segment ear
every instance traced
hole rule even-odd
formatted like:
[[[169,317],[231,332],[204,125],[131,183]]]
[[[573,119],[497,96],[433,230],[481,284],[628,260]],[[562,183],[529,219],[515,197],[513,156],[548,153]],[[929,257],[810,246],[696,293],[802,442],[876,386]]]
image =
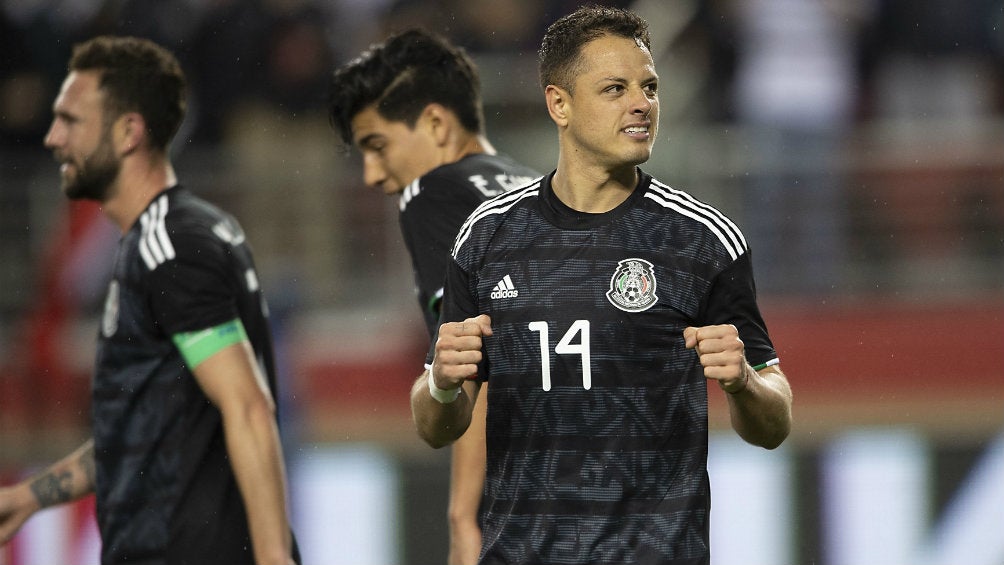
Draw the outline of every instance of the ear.
[[[568,123],[568,117],[571,111],[570,104],[570,97],[569,93],[560,87],[553,85],[548,85],[544,90],[546,104],[550,118],[560,127],[565,127]]]
[[[113,125],[113,138],[117,154],[124,156],[132,153],[145,142],[146,134],[146,128],[145,121],[142,115],[137,112],[128,112],[118,117]]]
[[[444,145],[449,141],[452,131],[453,124],[452,117],[452,113],[443,106],[436,103],[430,103],[423,110],[418,122],[433,139],[436,144],[440,146]]]

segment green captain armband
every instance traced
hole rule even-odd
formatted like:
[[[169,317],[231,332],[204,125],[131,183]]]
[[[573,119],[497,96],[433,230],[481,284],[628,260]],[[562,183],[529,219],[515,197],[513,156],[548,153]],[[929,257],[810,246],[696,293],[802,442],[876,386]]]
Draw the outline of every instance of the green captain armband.
[[[240,319],[234,319],[214,327],[203,330],[175,334],[172,338],[189,368],[193,370],[204,361],[227,346],[246,340],[247,336],[245,329]]]

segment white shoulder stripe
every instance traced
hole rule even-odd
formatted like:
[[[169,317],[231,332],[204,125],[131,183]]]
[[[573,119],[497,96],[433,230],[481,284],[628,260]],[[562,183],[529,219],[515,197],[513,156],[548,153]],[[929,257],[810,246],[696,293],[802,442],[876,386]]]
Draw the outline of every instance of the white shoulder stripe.
[[[139,252],[145,263],[150,270],[154,270],[158,266],[175,257],[175,250],[166,229],[165,219],[168,211],[168,200],[167,195],[163,195],[149,205],[147,210],[140,216],[141,230],[139,245]]]
[[[692,196],[684,192],[676,190],[653,180],[650,186],[651,190],[644,196],[663,206],[674,210],[703,224],[711,230],[718,238],[734,260],[746,252],[748,245],[739,228],[729,219],[719,211],[713,207],[697,200]]]
[[[172,243],[166,229],[166,217],[168,210],[168,199],[165,194],[158,199],[160,204],[158,211],[157,221],[154,227],[154,235],[161,247],[165,256],[169,260],[175,258],[176,254]]]
[[[679,213],[703,224],[711,230],[718,238],[725,247],[734,261],[742,254],[743,250],[734,247],[730,238],[724,234],[719,226],[707,218],[697,213],[690,209],[682,207],[678,203],[666,201],[659,196],[654,194],[646,194],[645,197],[654,201],[667,208],[673,209]]]
[[[653,179],[653,189],[662,192],[671,194],[697,208],[707,213],[713,220],[721,223],[728,233],[732,234],[737,243],[745,250],[749,247],[739,227],[730,219],[712,206],[698,200],[688,193],[674,189],[665,184]]]
[[[538,195],[542,178],[533,183],[533,184],[505,193],[482,204],[472,212],[459,231],[451,254],[455,257],[459,249],[468,238],[474,225],[479,221],[489,216],[504,213],[524,198]]]
[[[408,204],[414,197],[418,195],[421,190],[420,181],[422,177],[418,177],[408,184],[402,192],[399,198],[399,210],[403,212],[406,208]]]
[[[157,259],[148,247],[146,235],[149,229],[149,216],[145,213],[140,216],[141,228],[141,234],[138,247],[140,255],[149,269],[152,270],[159,264]]]

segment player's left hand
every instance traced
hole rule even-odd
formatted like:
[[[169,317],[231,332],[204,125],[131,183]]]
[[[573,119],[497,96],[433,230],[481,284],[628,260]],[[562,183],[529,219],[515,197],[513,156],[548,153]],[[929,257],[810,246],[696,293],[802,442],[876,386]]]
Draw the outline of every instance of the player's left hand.
[[[21,527],[37,509],[37,505],[25,482],[18,485],[0,488],[0,547],[7,543],[18,532]]]
[[[748,365],[744,353],[744,345],[738,334],[738,330],[733,324],[698,327],[687,327],[683,333],[686,348],[695,350],[704,369],[705,378],[719,381],[720,386],[727,390],[748,377],[747,370]]]

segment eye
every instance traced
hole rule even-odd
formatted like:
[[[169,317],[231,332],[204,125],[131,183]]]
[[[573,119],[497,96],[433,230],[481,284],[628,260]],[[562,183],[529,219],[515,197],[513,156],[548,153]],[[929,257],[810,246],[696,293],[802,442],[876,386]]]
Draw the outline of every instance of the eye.
[[[625,87],[621,84],[612,84],[603,89],[603,92],[608,93],[616,94],[624,91]]]
[[[360,148],[363,153],[379,156],[383,154],[386,144],[382,142],[370,142],[365,144]]]
[[[658,90],[658,86],[657,83],[649,83],[643,86],[645,90],[648,94],[652,95],[656,94]]]

